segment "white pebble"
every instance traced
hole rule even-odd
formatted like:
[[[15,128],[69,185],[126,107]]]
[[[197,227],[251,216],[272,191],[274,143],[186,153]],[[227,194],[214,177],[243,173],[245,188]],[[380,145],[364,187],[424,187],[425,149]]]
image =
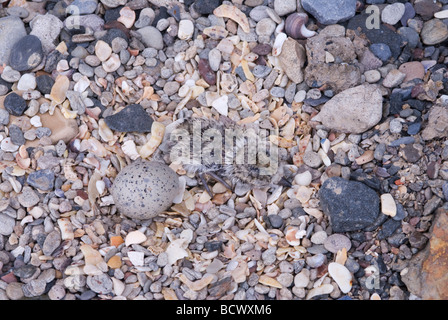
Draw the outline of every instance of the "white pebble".
[[[303,186],[309,186],[312,181],[312,176],[310,172],[309,171],[305,171],[305,172],[297,174],[294,179],[295,184]]]
[[[224,95],[213,101],[212,106],[214,108],[222,115],[225,116],[227,116],[228,112],[228,96],[226,95]]]
[[[340,289],[343,293],[347,293],[351,290],[352,286],[352,276],[349,270],[344,266],[340,264],[335,262],[331,262],[328,266],[328,270],[329,274],[338,285]]]
[[[33,116],[30,120],[31,125],[32,125],[37,128],[37,127],[41,127],[42,125],[41,121],[40,116],[37,115]]]
[[[385,193],[387,194],[382,194],[380,198],[381,200],[381,212],[386,215],[393,217],[396,215],[397,211],[397,209],[396,204],[394,199],[390,193]]]
[[[25,90],[23,91],[30,90],[34,90],[36,87],[36,80],[34,75],[29,73],[25,74],[23,74],[18,82],[17,87],[18,90]]]
[[[128,257],[131,262],[134,266],[143,266],[144,264],[144,254],[143,252],[131,251],[132,252],[128,252]]]
[[[137,230],[138,231],[133,231],[128,233],[125,240],[125,245],[128,246],[134,244],[139,244],[143,242],[147,239],[146,235],[141,232]]]
[[[179,23],[178,31],[178,35],[179,39],[183,40],[187,40],[191,38],[193,36],[194,30],[194,25],[192,21],[190,20],[181,20]]]
[[[316,231],[311,237],[311,242],[318,245],[323,244],[328,236],[326,232],[324,231]]]

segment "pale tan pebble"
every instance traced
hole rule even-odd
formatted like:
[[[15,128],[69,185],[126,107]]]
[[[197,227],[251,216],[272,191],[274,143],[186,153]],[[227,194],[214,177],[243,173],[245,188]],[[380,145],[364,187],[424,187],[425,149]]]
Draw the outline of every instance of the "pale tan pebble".
[[[112,53],[109,58],[105,61],[103,61],[102,66],[104,70],[108,73],[110,73],[116,71],[121,65],[120,59],[118,55],[114,53]]]
[[[162,141],[164,136],[165,131],[165,127],[162,123],[154,121],[152,125],[151,130],[151,134],[150,138],[146,144],[142,146],[142,147],[139,151],[140,156],[144,159],[148,157],[153,154]]]
[[[434,13],[434,17],[438,19],[444,19],[448,18],[448,10],[441,10],[443,11],[439,11]]]
[[[87,76],[82,76],[76,83],[74,87],[74,91],[81,92],[81,93],[85,91],[90,85],[90,81]]]
[[[385,193],[387,194],[383,194],[380,196],[381,202],[381,212],[386,215],[393,217],[396,215],[397,211],[397,209],[395,201],[393,197],[390,193]]]
[[[360,156],[355,159],[355,160],[358,165],[362,165],[371,161],[374,159],[374,151],[372,150],[367,150]]]
[[[179,280],[185,284],[189,289],[195,291],[199,291],[205,288],[217,277],[211,274],[205,274],[200,280],[194,281],[189,280],[183,273],[179,275]]]
[[[66,97],[66,93],[69,87],[70,83],[70,82],[67,76],[63,75],[58,75],[52,88],[50,93],[50,97],[56,104],[60,104],[64,101]]]
[[[213,14],[218,17],[230,18],[231,19],[237,23],[242,29],[245,33],[249,33],[250,32],[250,28],[248,19],[246,15],[240,10],[236,7],[231,5],[223,4],[213,10]]]
[[[33,216],[34,219],[38,219],[44,214],[44,210],[40,207],[36,206],[32,208],[29,212],[30,215]]]
[[[93,274],[91,275],[97,274],[98,270],[101,272],[106,272],[108,268],[106,263],[100,253],[91,246],[87,244],[83,244],[80,248],[84,256],[85,261],[85,265],[83,269],[83,271],[87,274]]]
[[[313,288],[310,290],[309,290],[307,295],[306,296],[306,300],[309,300],[316,296],[317,296],[325,294],[330,294],[334,289],[334,287],[330,284],[322,284],[321,286]]]
[[[99,60],[102,62],[106,61],[111,55],[112,53],[112,48],[106,42],[102,40],[98,40],[96,44],[95,45],[95,53]]]
[[[121,145],[121,149],[123,152],[125,154],[131,158],[133,160],[139,159],[140,155],[137,150],[137,148],[134,141],[132,140],[128,140]]]
[[[125,245],[128,246],[132,245],[133,244],[139,244],[144,242],[147,238],[145,234],[140,231],[136,230],[136,231],[129,232],[126,236],[125,241]]]
[[[188,20],[184,19],[186,20],[181,20],[179,23],[178,34],[178,38],[182,40],[187,40],[192,38],[194,31],[194,25],[192,21],[190,20]]]
[[[114,137],[113,131],[109,128],[104,120],[105,119],[99,119],[98,124],[98,132],[102,140],[106,142],[110,142],[115,140]]]
[[[129,7],[125,6],[120,11],[120,17],[116,20],[126,26],[126,28],[130,29],[133,25],[135,21],[136,17],[136,16],[135,12],[131,9]]]
[[[222,26],[215,25],[215,26],[208,27],[203,30],[203,34],[204,34],[215,40],[218,40],[226,38],[228,34],[228,32],[226,28]]]

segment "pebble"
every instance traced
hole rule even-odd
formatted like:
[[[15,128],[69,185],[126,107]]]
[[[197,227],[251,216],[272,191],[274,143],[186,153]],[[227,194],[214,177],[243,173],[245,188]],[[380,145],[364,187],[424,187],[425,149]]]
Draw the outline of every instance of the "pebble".
[[[381,18],[382,22],[387,24],[394,25],[398,23],[401,19],[403,16],[405,12],[405,5],[402,3],[397,3],[391,4],[386,6],[381,13]]]
[[[425,71],[424,67],[422,63],[418,61],[415,61],[411,62],[403,63],[398,70],[406,75],[403,81],[403,82],[407,82],[416,79],[423,79],[424,75],[425,75]]]
[[[392,53],[389,46],[387,44],[383,43],[373,43],[369,48],[372,53],[382,61],[385,62],[389,60],[392,56]]]
[[[7,16],[0,18],[0,30],[3,30],[0,34],[0,43],[2,44],[0,47],[0,64],[9,64],[10,56],[13,46],[21,39],[28,34],[24,24],[20,18],[15,16]]]
[[[3,213],[1,213],[0,216],[0,234],[6,236],[7,236],[11,235],[14,230],[15,223],[15,219]]]
[[[112,48],[105,42],[99,39],[95,45],[95,53],[99,60],[103,62],[107,60],[110,56],[112,53]]]
[[[351,249],[351,243],[350,239],[346,236],[342,234],[332,234],[326,238],[323,244],[325,248],[329,251],[333,253],[336,253],[344,248],[348,251],[347,252]]]
[[[194,31],[194,25],[192,21],[190,20],[182,20],[179,22],[178,35],[179,39],[183,40],[187,40],[192,38]]]
[[[105,117],[104,119],[108,127],[112,130],[123,132],[150,132],[153,121],[151,117],[146,112],[140,104],[131,104],[120,111],[112,115]]]
[[[9,113],[8,111],[4,109],[0,109],[0,125],[7,125],[9,123],[10,117]]]
[[[378,82],[381,78],[381,73],[377,70],[369,70],[364,73],[364,77],[365,76],[367,82],[370,83],[374,83]]]
[[[444,41],[448,38],[448,28],[441,20],[435,19],[431,19],[433,20],[426,21],[424,24],[420,34],[422,41],[425,45],[433,45],[438,44]]]
[[[26,101],[20,96],[13,92],[9,94],[8,94],[4,100],[4,106],[5,108],[11,115],[16,116],[22,116],[25,111],[27,107]]]
[[[398,86],[402,83],[406,76],[406,74],[399,71],[400,70],[394,69],[390,71],[384,79],[383,82],[383,86],[387,88],[393,88]]]
[[[87,275],[86,283],[89,288],[94,292],[100,294],[107,294],[111,292],[113,288],[113,283],[109,275],[102,273],[98,275],[88,276]]]
[[[27,35],[19,40],[12,48],[12,52],[14,52],[14,55],[11,55],[9,63],[13,69],[21,72],[30,70],[37,67],[41,62],[44,56],[41,42],[37,36],[31,35]]]
[[[49,169],[44,169],[46,170],[37,170],[29,174],[27,179],[27,183],[31,186],[40,190],[45,191],[49,191],[53,189],[54,185],[55,176],[53,171]]]
[[[293,0],[274,0],[274,10],[279,16],[283,16],[293,12],[297,10],[296,9],[297,2]]]
[[[48,256],[51,256],[52,254],[61,243],[61,236],[59,232],[60,231],[54,230],[47,235],[43,244],[42,249],[43,253]]]
[[[23,74],[18,82],[17,87],[18,90],[23,90],[25,91],[30,90],[34,90],[36,87],[36,79],[34,75],[29,73],[27,74]]]
[[[10,125],[9,128],[9,135],[12,143],[18,146],[20,146],[26,143],[22,130],[16,125]]]
[[[331,262],[328,266],[328,272],[329,274],[338,285],[340,289],[343,293],[347,293],[351,291],[352,285],[352,276],[349,270],[344,266],[340,264],[335,262]]]
[[[30,35],[36,36],[40,40],[43,52],[47,54],[51,51],[55,49],[54,43],[57,39],[64,25],[62,21],[57,17],[49,13],[44,14],[46,15],[37,15],[30,23],[31,29]]]
[[[160,31],[154,27],[150,26],[148,26],[137,30],[137,32],[141,34],[143,44],[147,47],[150,47],[159,50],[163,49],[163,39],[162,35]]]
[[[348,20],[354,16],[356,12],[356,0],[341,0],[337,2],[330,2],[323,0],[303,0],[301,4],[302,4],[303,9],[315,17],[320,24],[329,25]]]
[[[313,268],[317,268],[321,266],[325,263],[326,258],[324,254],[320,253],[317,254],[306,258],[306,263],[309,267]]]

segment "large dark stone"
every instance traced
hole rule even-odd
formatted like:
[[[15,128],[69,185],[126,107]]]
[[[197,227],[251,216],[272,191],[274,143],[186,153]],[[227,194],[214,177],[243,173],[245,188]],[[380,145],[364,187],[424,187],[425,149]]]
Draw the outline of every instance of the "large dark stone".
[[[202,15],[205,15],[212,14],[214,9],[218,7],[221,3],[223,1],[219,0],[196,0],[194,4],[193,5],[196,12]]]
[[[137,104],[133,104],[126,107],[119,112],[113,115],[104,118],[106,123],[110,129],[117,131],[124,132],[150,132],[153,121],[152,119],[146,112],[141,105]]]
[[[379,214],[380,208],[380,199],[377,193],[372,189],[360,182],[354,181],[349,181],[339,177],[335,177],[325,180],[319,192],[321,207],[324,213],[329,216],[331,226],[334,232],[343,232],[360,230],[373,224],[376,220]]]
[[[44,74],[37,77],[36,78],[37,89],[43,94],[50,94],[50,93],[55,81],[49,76]]]
[[[44,55],[41,42],[39,38],[33,35],[27,35],[17,42],[13,47],[11,52],[10,61],[10,66],[14,69],[18,71],[27,71],[32,69],[36,67],[40,64],[42,60]]]
[[[13,92],[12,92],[5,97],[4,104],[5,109],[12,115],[17,116],[21,116],[27,108],[27,106],[26,102],[22,97],[17,94]]]

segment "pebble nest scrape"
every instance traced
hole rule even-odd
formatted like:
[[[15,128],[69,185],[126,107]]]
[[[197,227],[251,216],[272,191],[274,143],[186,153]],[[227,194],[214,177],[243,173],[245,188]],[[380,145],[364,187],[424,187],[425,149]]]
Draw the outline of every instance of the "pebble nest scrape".
[[[31,1],[13,0],[1,2],[0,17],[0,299],[49,298],[54,300],[93,299],[365,299],[447,299],[445,280],[437,277],[447,272],[445,261],[426,257],[439,257],[446,248],[446,202],[448,198],[448,173],[446,65],[448,28],[443,22],[448,17],[447,0],[388,4],[384,1],[339,0],[337,8],[329,1],[297,1],[273,0],[195,1],[147,0]],[[163,140],[165,130],[178,119],[193,117],[218,118],[225,115],[239,125],[256,124],[265,130],[279,129],[278,134],[268,137],[280,147],[281,161],[288,163],[290,187],[251,189],[237,183],[231,192],[219,183],[212,183],[213,198],[179,163],[169,165],[180,177],[180,190],[172,206],[158,216],[141,222],[121,215],[110,194],[118,173],[142,158],[150,160]],[[343,216],[344,228],[339,233],[332,227],[332,210],[321,205],[327,179],[361,183],[371,189],[361,196],[381,199],[377,218],[367,217],[363,229],[351,228],[352,219]],[[293,39],[286,34],[285,19],[297,11],[308,15],[309,39]],[[370,88],[377,87],[376,109],[354,108],[367,102]],[[373,3],[378,9],[378,28],[371,28],[366,6]],[[152,119],[136,129],[134,116],[143,110]],[[350,202],[350,194],[333,199],[340,206]],[[363,119],[362,130],[356,121]]]

